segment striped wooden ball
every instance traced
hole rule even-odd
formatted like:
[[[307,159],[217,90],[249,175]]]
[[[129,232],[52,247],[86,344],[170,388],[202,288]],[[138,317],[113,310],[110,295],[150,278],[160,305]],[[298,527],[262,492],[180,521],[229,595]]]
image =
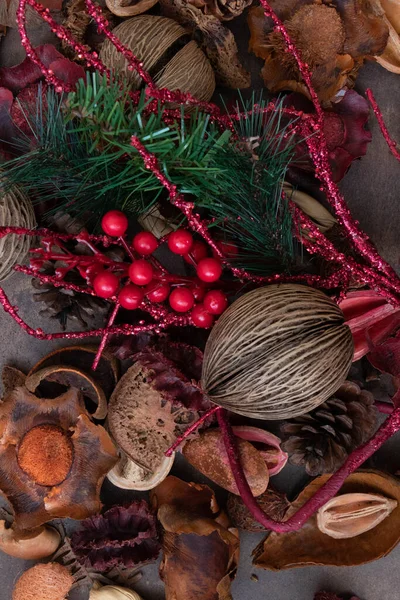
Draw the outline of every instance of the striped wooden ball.
[[[346,378],[352,362],[353,342],[351,331],[345,323],[343,314],[337,305],[321,291],[309,287],[292,284],[272,285],[254,290],[242,296],[225,311],[212,330],[205,349],[202,378],[202,386],[211,400],[218,405],[244,416],[268,420],[290,418],[306,413],[322,403],[337,390]]]
[[[165,17],[149,15],[140,15],[124,21],[113,30],[113,34],[142,61],[144,69],[148,71],[159,88],[166,88],[173,91],[178,90],[191,94],[200,100],[209,101],[215,89],[215,75],[208,59],[195,41],[190,39],[186,30],[179,24],[171,19]],[[117,50],[110,40],[106,39],[103,44],[100,53],[100,58],[108,68],[123,74],[125,79],[131,83],[132,89],[139,89],[143,83],[139,75],[134,71],[129,71],[127,60]]]

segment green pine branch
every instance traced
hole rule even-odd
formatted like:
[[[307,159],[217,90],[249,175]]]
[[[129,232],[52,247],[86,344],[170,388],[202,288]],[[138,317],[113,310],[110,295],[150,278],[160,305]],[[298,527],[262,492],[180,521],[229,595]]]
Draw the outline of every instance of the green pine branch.
[[[118,208],[136,217],[150,210],[152,206],[167,197],[163,186],[145,166],[138,152],[131,146],[130,139],[133,134],[156,156],[163,171],[171,181],[213,220],[211,225],[217,233],[235,241],[241,249],[237,260],[240,266],[265,272],[272,269],[289,267],[295,251],[292,234],[292,221],[289,209],[281,200],[281,188],[287,166],[293,154],[294,143],[287,134],[288,123],[282,123],[279,109],[266,118],[258,111],[237,123],[237,137],[229,131],[221,131],[208,115],[195,110],[188,117],[182,107],[181,118],[172,123],[165,122],[162,108],[151,114],[145,112],[150,100],[142,93],[137,104],[132,103],[127,86],[116,80],[109,83],[95,72],[78,84],[76,91],[63,98],[49,90],[44,101],[40,91],[35,112],[22,106],[31,134],[26,136],[21,130],[15,144],[20,156],[1,165],[3,180],[9,185],[17,185],[38,201],[52,201],[56,211],[63,208],[76,215],[92,215],[94,223],[109,209]]]

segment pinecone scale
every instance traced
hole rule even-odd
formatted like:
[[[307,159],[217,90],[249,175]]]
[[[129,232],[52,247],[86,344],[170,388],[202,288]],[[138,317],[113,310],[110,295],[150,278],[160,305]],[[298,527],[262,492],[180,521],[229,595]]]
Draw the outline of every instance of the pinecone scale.
[[[281,429],[285,440],[281,447],[289,454],[289,459],[292,464],[304,467],[309,475],[314,476],[324,473],[333,472],[343,464],[349,454],[357,447],[371,437],[374,431],[376,422],[376,410],[372,394],[350,381],[346,381],[332,397],[308,414],[284,422]]]

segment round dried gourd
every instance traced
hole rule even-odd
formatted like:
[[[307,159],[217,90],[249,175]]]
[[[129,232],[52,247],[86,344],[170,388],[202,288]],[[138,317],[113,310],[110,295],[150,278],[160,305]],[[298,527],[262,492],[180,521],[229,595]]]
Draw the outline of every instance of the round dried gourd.
[[[32,205],[29,199],[16,188],[5,193],[0,192],[0,226],[12,226],[33,229],[36,225],[35,217]],[[5,280],[11,273],[15,265],[23,261],[28,252],[31,245],[32,237],[15,235],[8,235],[0,239],[0,281]]]
[[[209,101],[215,89],[215,77],[210,62],[195,41],[191,40],[184,28],[174,21],[164,17],[148,15],[142,15],[124,21],[113,30],[113,34],[137,57],[142,61],[145,70],[148,71],[159,88],[167,88],[171,90],[178,90],[191,94],[200,100]],[[133,89],[138,89],[143,83],[137,72],[128,70],[128,62],[109,40],[105,40],[100,53],[100,58],[108,68],[123,74],[125,79],[131,82]]]
[[[244,416],[268,420],[273,419],[284,419],[304,414],[324,402],[343,383],[351,366],[353,353],[353,341],[351,331],[345,323],[342,311],[330,298],[320,291],[309,287],[292,284],[268,286],[251,291],[234,302],[221,316],[212,330],[205,349],[202,376],[202,388],[214,403]]]

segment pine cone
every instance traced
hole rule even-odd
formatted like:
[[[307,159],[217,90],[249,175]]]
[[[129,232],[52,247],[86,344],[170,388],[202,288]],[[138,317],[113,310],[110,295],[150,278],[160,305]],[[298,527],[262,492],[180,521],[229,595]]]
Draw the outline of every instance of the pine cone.
[[[289,453],[289,460],[292,464],[304,467],[309,475],[314,476],[324,473],[331,473],[343,464],[349,454],[357,447],[371,437],[376,423],[376,411],[372,394],[350,381],[346,381],[334,395],[316,409],[307,414],[285,422],[281,428],[283,434],[286,439],[282,445],[282,449]]]
[[[58,320],[63,330],[65,330],[68,320],[78,322],[84,327],[88,327],[88,320],[90,320],[106,314],[109,308],[109,304],[105,301],[97,297],[61,288],[56,288],[51,284],[45,283],[37,278],[33,278],[31,283],[34,288],[39,291],[33,294],[33,298],[35,302],[44,302],[46,307],[40,310],[40,315]],[[49,275],[54,275],[56,266],[50,262],[46,262],[40,272]],[[81,284],[83,280],[71,272],[65,277],[65,281],[70,283]]]

